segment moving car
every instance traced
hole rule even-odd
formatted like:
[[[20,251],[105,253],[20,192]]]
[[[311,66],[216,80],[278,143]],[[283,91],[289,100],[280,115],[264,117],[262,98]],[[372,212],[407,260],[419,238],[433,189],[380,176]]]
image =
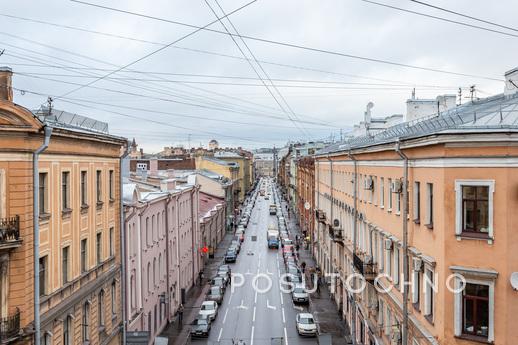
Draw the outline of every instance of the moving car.
[[[192,326],[190,331],[191,337],[208,337],[211,329],[211,322],[210,318],[206,315],[200,314],[198,314],[197,318],[193,321]]]
[[[298,313],[296,317],[296,324],[297,332],[301,335],[305,335],[316,336],[317,334],[317,327],[312,314],[310,313]]]
[[[269,235],[268,238],[268,248],[272,249],[273,248],[278,249],[279,247],[279,241],[278,236],[273,235]]]
[[[269,207],[269,214],[272,215],[276,215],[277,213],[277,208],[275,204],[271,204]]]
[[[206,315],[211,320],[215,320],[216,317],[218,312],[218,304],[214,301],[204,301],[201,306],[201,308],[199,314]]]
[[[298,285],[296,285],[292,291],[292,299],[294,303],[309,303],[309,295],[306,290],[304,286]]]
[[[223,300],[223,289],[222,287],[217,285],[214,285],[210,287],[208,292],[207,293],[206,297],[208,301],[213,301],[219,304],[221,304]]]
[[[225,255],[225,261],[226,263],[231,262],[236,262],[237,256],[237,254],[235,250],[231,248],[228,249]]]

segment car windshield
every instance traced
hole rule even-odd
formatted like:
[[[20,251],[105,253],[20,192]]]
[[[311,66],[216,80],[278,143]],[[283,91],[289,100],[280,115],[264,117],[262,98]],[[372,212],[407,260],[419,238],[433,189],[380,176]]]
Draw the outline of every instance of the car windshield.
[[[314,322],[313,318],[309,317],[301,317],[300,319],[300,323],[302,324],[306,324],[311,325],[309,324],[314,324]]]
[[[234,250],[229,250],[228,252],[227,250],[227,255],[232,256],[234,255]]]
[[[199,319],[195,320],[195,325],[207,325],[208,323],[207,319]]]
[[[298,287],[294,289],[293,292],[296,293],[300,294],[305,293],[305,289],[301,287]]]
[[[219,295],[220,293],[220,288],[218,287],[213,287],[212,289],[211,287],[210,293],[213,295]]]
[[[202,303],[201,310],[214,310],[214,305],[212,304],[203,304]]]

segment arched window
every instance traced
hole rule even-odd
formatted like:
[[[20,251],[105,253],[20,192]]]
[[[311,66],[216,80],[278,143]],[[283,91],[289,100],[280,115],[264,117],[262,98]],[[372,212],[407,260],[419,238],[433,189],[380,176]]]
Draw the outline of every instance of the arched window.
[[[151,267],[150,263],[148,263],[147,268],[147,290],[148,294],[150,293],[150,289],[151,273]]]
[[[149,217],[146,217],[146,243],[148,247],[150,244],[150,236],[149,221]]]
[[[156,287],[156,258],[154,258],[153,261],[153,287]]]
[[[105,323],[104,318],[104,291],[105,290],[101,289],[98,295],[98,319],[99,325],[100,327],[104,326]]]
[[[133,313],[136,308],[136,300],[135,281],[135,270],[133,270],[131,274],[130,283],[130,297],[131,295],[130,302],[130,309],[132,313]]]
[[[89,341],[90,337],[90,304],[87,300],[87,302],[85,302],[83,306],[82,325],[82,337],[83,343],[85,343]]]
[[[158,278],[159,282],[162,277],[162,255],[160,252],[159,256],[158,267],[158,277],[159,279]]]
[[[72,323],[72,318],[69,314],[64,321],[63,328],[63,345],[72,345],[71,337],[72,335],[73,330]]]
[[[156,230],[156,222],[155,215],[153,215],[152,218],[152,241],[155,241],[156,240],[156,236],[155,232]]]

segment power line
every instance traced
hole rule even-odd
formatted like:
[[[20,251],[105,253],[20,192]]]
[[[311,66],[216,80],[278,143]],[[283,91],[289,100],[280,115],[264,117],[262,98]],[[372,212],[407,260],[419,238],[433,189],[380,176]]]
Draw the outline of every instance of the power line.
[[[482,22],[488,24],[503,28],[514,31],[518,32],[518,29],[500,24],[490,21],[482,19],[468,15],[458,12],[441,7],[427,3],[422,1],[414,0],[409,0],[411,1],[418,4],[436,9],[442,11],[452,14],[453,14],[470,19]]]
[[[457,21],[445,18],[427,14],[419,12],[398,7],[382,3],[377,2],[370,0],[360,0],[360,1],[380,6],[393,9],[400,11],[409,13],[434,19],[455,24],[459,25],[473,28],[504,35],[514,37],[518,37],[518,35],[498,30],[488,28],[472,24]]]
[[[434,68],[430,68],[375,58],[367,57],[329,50],[305,46],[301,45],[245,35],[240,35],[240,37],[247,39],[265,43],[293,48],[331,55],[344,57],[378,63],[426,71],[466,77],[471,77],[496,81],[502,81],[502,79],[491,77],[451,71]],[[78,0],[69,0],[74,2],[107,10],[123,13],[131,15],[179,25],[198,29],[221,34],[228,35],[239,36],[234,34],[230,34],[223,31],[180,22],[149,15],[139,13],[115,8],[96,4]]]
[[[85,87],[90,86],[95,83],[103,79],[137,63],[173,45],[191,36],[213,24],[217,22],[217,20],[211,22],[204,26],[199,28],[177,39],[170,43],[147,54],[119,68],[86,84],[80,86],[72,90],[67,92],[59,97],[60,98],[66,96],[79,90]],[[230,12],[227,16],[231,15],[239,11],[256,2],[258,0],[253,0],[244,5]]]

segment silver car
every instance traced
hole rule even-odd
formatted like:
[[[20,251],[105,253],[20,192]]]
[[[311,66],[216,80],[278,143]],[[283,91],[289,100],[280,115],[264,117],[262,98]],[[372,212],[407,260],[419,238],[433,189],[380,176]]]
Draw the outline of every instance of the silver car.
[[[304,286],[298,285],[296,286],[295,286],[292,292],[292,299],[294,303],[309,303],[309,295],[306,290]]]

